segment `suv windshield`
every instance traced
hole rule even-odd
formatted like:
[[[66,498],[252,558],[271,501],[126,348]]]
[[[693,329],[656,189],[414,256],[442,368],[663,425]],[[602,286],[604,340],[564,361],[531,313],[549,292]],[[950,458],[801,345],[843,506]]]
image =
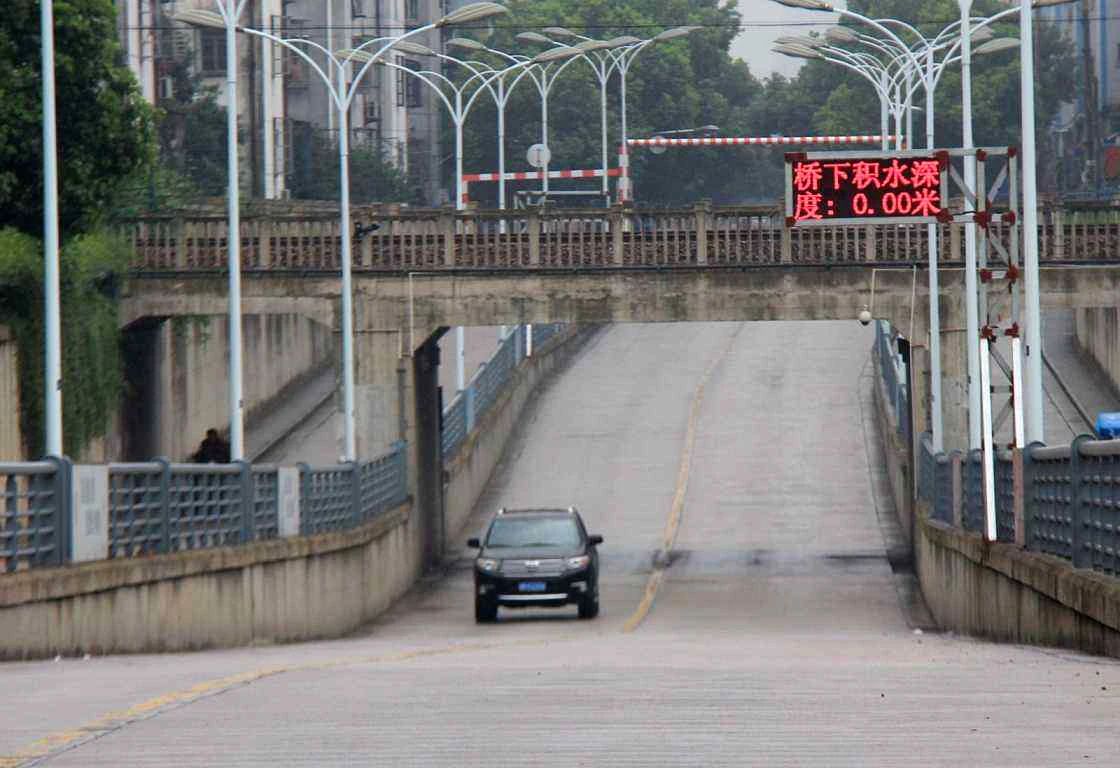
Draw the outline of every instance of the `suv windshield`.
[[[581,542],[581,536],[575,520],[567,516],[546,517],[500,517],[495,520],[487,537],[486,546],[494,548],[542,547],[577,547]]]

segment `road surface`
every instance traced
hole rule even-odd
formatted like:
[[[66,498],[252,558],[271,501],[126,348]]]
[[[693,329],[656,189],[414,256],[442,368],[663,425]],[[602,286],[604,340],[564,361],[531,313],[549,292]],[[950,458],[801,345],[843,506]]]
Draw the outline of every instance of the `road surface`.
[[[588,623],[566,613],[504,613],[498,625],[475,625],[471,605],[471,552],[463,548],[444,574],[427,580],[382,619],[351,638],[329,642],[165,656],[114,657],[0,666],[0,766],[21,764],[17,755],[48,754],[43,766],[284,765],[493,766],[1000,766],[1115,765],[1120,754],[1120,667],[1115,662],[1052,650],[992,644],[955,636],[913,632],[896,592],[879,524],[868,438],[875,439],[868,406],[870,332],[854,323],[620,325],[604,331],[539,396],[461,539],[473,534],[497,505],[575,504],[606,542],[602,550],[602,616]]]

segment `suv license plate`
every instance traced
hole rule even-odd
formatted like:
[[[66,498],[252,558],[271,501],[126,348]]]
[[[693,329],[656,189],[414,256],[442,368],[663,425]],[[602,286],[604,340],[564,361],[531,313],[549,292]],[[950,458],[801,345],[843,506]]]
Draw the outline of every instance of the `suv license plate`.
[[[546,586],[546,582],[521,582],[519,585],[519,591],[524,592],[544,592]]]

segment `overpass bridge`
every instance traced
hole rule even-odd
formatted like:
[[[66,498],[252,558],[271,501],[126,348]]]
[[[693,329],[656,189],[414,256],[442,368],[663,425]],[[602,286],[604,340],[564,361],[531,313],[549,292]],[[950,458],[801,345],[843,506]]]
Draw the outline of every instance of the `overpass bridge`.
[[[355,208],[354,221],[381,227],[356,239],[353,263],[357,374],[366,401],[357,403],[365,456],[381,452],[395,440],[395,413],[379,405],[397,397],[397,365],[440,327],[552,322],[591,323],[850,319],[866,308],[913,341],[919,381],[928,363],[922,358],[927,333],[926,233],[924,224],[788,229],[777,208],[766,206],[719,207],[704,203],[688,208],[530,211],[401,210],[398,206]],[[247,314],[302,314],[337,329],[341,237],[335,213],[324,212],[247,217],[242,220],[243,311]],[[225,313],[226,224],[223,216],[152,216],[124,225],[135,254],[121,312],[125,327],[149,317],[219,316]],[[1049,211],[1040,224],[1042,307],[1059,309],[1110,306],[1120,294],[1120,222]],[[964,324],[962,224],[939,224],[942,334],[958,334]],[[943,400],[947,446],[962,447],[967,433],[964,344],[942,344]],[[986,235],[1009,246],[1014,225],[992,221]],[[1010,314],[1006,297],[992,295],[991,315]]]

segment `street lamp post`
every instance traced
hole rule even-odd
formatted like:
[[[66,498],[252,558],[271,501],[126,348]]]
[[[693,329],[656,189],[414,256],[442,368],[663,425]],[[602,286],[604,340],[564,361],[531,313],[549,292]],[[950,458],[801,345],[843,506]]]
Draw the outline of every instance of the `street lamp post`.
[[[53,0],[42,0],[40,10],[41,39],[42,95],[43,108],[42,121],[44,186],[44,223],[45,369],[44,388],[45,448],[48,455],[63,456],[62,389],[59,241],[54,42]]]
[[[492,2],[477,2],[462,7],[430,24],[413,29],[395,38],[383,38],[367,41],[343,57],[308,39],[285,39],[270,33],[237,25],[236,17],[197,10],[184,11],[175,18],[199,26],[215,28],[225,27],[227,31],[227,52],[236,53],[230,47],[236,31],[256,36],[282,46],[301,57],[327,86],[332,106],[337,110],[339,137],[341,263],[342,282],[341,293],[341,319],[343,343],[344,460],[353,461],[357,459],[355,419],[352,282],[352,240],[350,211],[348,117],[351,105],[363,78],[374,62],[400,41],[436,28],[477,20],[508,12],[508,8]],[[358,52],[369,57],[352,81],[347,82],[346,69]],[[307,46],[324,54],[332,71],[325,71],[302,47]],[[231,140],[236,141],[236,102],[232,102],[229,109],[233,116]],[[375,54],[364,53],[364,49],[378,43],[384,43]],[[231,232],[234,228],[236,208],[231,205]],[[236,177],[231,175],[231,189],[235,190]],[[230,237],[231,245],[237,238]]]

